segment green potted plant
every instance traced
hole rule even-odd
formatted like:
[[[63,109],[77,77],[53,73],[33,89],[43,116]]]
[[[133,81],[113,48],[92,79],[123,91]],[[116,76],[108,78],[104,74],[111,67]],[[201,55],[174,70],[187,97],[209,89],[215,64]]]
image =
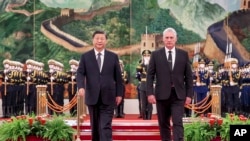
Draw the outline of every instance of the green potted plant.
[[[237,116],[237,115],[231,113],[229,114],[230,113],[226,114],[226,118],[223,119],[223,124],[221,126],[220,130],[219,130],[221,138],[224,140],[229,141],[230,135],[230,125],[241,125],[245,124],[249,125],[250,124],[250,120],[249,119],[242,115]]]
[[[229,141],[230,135],[230,125],[249,124],[250,124],[250,120],[249,120],[245,117],[242,115],[237,116],[234,114],[227,114],[226,118],[216,117],[217,116],[202,117],[198,120],[193,122],[184,124],[184,140],[187,141],[203,141],[201,140],[210,141]]]
[[[32,117],[26,116],[19,116],[17,117],[13,117],[10,119],[0,124],[0,140],[3,141],[30,141],[28,140],[37,141],[42,141],[46,140],[49,141],[72,141],[73,135],[75,133],[75,129],[68,125],[64,122],[64,118],[61,116],[55,116],[51,117],[43,116],[44,117],[38,116],[37,117],[31,116]]]
[[[45,125],[45,129],[46,129],[43,133],[43,138],[48,139],[51,141],[72,141],[73,139],[73,135],[75,132],[75,131],[71,126],[67,125],[63,119],[59,117],[52,120],[47,121],[47,123]]]
[[[210,126],[209,123],[202,121],[197,121],[195,122],[184,124],[184,140],[187,141],[208,141],[215,137],[216,131],[216,130],[212,129],[214,128]]]
[[[29,125],[27,121],[22,119],[17,119],[15,117],[1,123],[0,128],[0,140],[3,141],[11,140],[16,141],[20,138],[26,138],[26,136],[30,134]]]

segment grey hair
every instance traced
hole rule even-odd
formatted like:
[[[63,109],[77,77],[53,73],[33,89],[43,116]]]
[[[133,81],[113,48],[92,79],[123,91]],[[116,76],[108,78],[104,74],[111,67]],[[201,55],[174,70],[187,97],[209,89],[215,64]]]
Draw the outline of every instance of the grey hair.
[[[170,32],[174,33],[174,34],[177,38],[177,33],[175,29],[170,27],[168,28],[167,28],[163,31],[163,35],[165,35],[166,32]]]

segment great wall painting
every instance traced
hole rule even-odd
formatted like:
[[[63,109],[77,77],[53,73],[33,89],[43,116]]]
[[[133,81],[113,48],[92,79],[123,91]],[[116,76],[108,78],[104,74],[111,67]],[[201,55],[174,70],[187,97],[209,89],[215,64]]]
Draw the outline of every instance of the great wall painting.
[[[85,0],[84,2],[80,0],[65,1],[57,0],[0,0],[0,60],[9,59],[19,61],[23,63],[29,58],[40,61],[46,64],[49,59],[54,59],[63,63],[66,71],[69,67],[68,61],[72,58],[79,59],[80,54],[92,48],[91,43],[91,35],[94,30],[99,29],[103,29],[109,33],[109,43],[108,48],[118,54],[125,63],[125,69],[130,75],[130,82],[127,88],[126,98],[136,98],[136,92],[135,67],[140,59],[140,52],[144,49],[148,49],[153,50],[162,46],[161,39],[161,33],[168,25],[177,28],[179,40],[178,47],[189,52],[191,62],[194,55],[194,51],[199,43],[201,50],[201,55],[220,64],[224,62],[226,52],[227,44],[231,43],[232,49],[231,56],[237,58],[242,66],[250,61],[250,8],[250,0],[230,0],[220,0],[216,1],[202,0],[143,0],[139,2],[136,0],[105,0],[101,1],[95,0]],[[146,43],[154,44],[154,47],[142,46]],[[0,69],[4,69],[1,64]],[[145,30],[147,28],[147,35]]]

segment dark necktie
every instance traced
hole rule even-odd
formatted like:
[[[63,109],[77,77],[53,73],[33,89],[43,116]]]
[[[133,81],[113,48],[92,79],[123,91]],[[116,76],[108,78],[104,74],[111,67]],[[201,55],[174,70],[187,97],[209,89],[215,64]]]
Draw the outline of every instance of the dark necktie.
[[[170,51],[168,51],[168,61],[170,69],[172,70],[172,52]]]
[[[97,60],[98,66],[100,71],[101,69],[101,55],[103,54],[99,53],[96,55],[98,55]]]

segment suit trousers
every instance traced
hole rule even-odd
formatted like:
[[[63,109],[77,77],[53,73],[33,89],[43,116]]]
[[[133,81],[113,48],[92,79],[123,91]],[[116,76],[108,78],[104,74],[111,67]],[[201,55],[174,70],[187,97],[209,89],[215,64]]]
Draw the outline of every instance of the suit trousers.
[[[186,101],[178,99],[175,90],[173,86],[171,89],[171,94],[169,98],[165,100],[157,100],[156,105],[158,117],[158,121],[160,129],[160,133],[162,141],[172,141],[171,130],[172,128],[173,134],[173,140],[176,141],[183,141],[184,139],[184,133],[183,122],[184,106],[184,102]],[[173,123],[172,127],[171,128],[171,123],[170,125],[171,119]]]
[[[107,105],[103,104],[101,96],[100,96],[96,105],[88,105],[89,114],[90,118],[91,127],[92,131],[92,141],[112,141],[112,120],[115,106],[113,105]]]

